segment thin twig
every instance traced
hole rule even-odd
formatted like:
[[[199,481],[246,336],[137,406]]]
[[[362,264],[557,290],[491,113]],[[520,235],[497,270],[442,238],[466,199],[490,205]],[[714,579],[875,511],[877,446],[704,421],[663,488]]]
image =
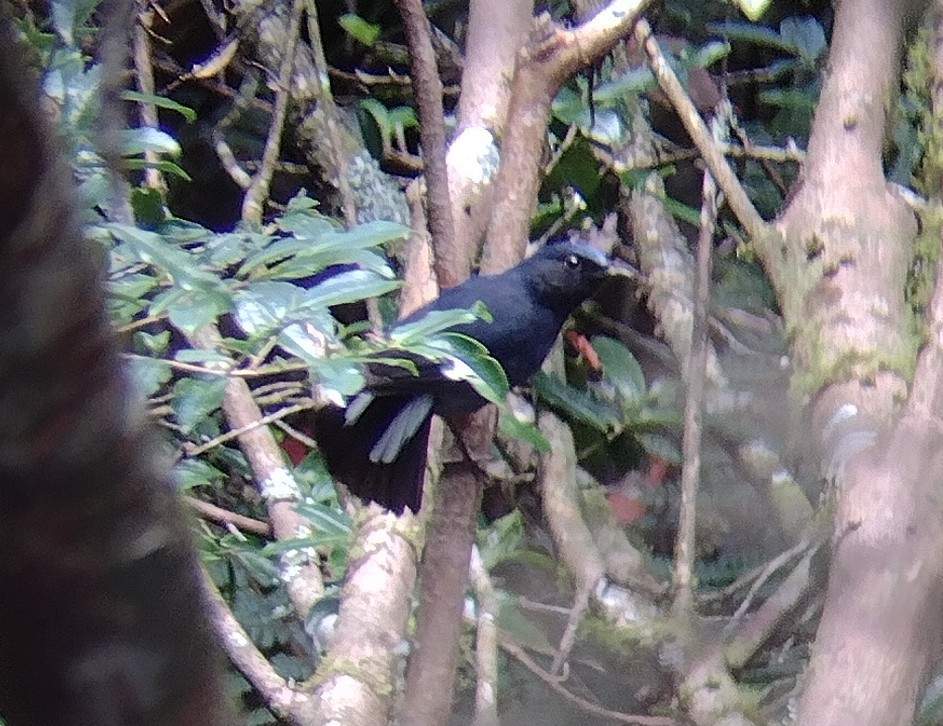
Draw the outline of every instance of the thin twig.
[[[500,723],[497,706],[498,676],[497,654],[498,636],[496,622],[498,611],[498,603],[494,587],[481,559],[478,547],[473,546],[470,567],[470,579],[475,592],[478,606],[475,653],[476,679],[475,716],[474,726],[496,726]]]
[[[644,50],[660,86],[670,100],[689,135],[701,153],[718,186],[722,189],[732,210],[751,238],[758,242],[764,239],[768,226],[762,219],[724,157],[722,150],[710,133],[696,108],[661,51],[646,20],[640,19],[635,27],[635,37]]]
[[[233,665],[260,693],[266,706],[277,716],[289,723],[317,723],[318,705],[316,699],[303,692],[294,689],[277,673],[268,660],[255,646],[248,635],[236,619],[208,575],[204,570],[202,581],[205,601],[210,612],[211,621],[219,642]]]
[[[244,434],[312,407],[310,405],[296,404],[263,416],[245,425],[222,434],[199,446],[187,450],[186,453],[189,458],[193,458]]]
[[[576,641],[578,629],[589,606],[593,583],[588,586],[584,583],[578,590],[572,606],[568,612],[567,625],[561,638],[559,647],[556,652],[549,673],[554,676],[560,676],[564,665],[568,658]]]
[[[674,575],[675,597],[673,606],[676,614],[685,617],[692,616],[693,604],[696,514],[696,501],[701,469],[702,414],[704,406],[709,324],[708,316],[710,284],[711,257],[717,210],[717,189],[710,172],[705,172],[703,183],[700,232],[698,241],[697,262],[695,273],[690,354],[687,364],[685,409],[682,449],[681,498],[676,549],[676,563]]]
[[[271,528],[268,523],[239,514],[191,496],[185,496],[184,501],[203,517],[221,523],[234,525],[239,529],[266,537],[271,536]]]
[[[532,660],[523,648],[507,638],[502,638],[500,643],[501,647],[548,685],[555,692],[587,712],[610,719],[619,723],[632,724],[639,726],[676,726],[677,722],[669,717],[648,716],[625,714],[605,708],[578,696],[565,688],[558,678],[549,673]]]
[[[138,13],[137,22],[133,29],[133,61],[135,68],[138,89],[143,94],[150,96],[155,95],[155,88],[150,50],[149,33],[155,13],[152,9]],[[160,157],[152,150],[148,149],[143,152],[148,166],[144,171],[144,185],[163,194],[168,190],[161,171],[156,167]],[[142,101],[139,105],[139,117],[142,127],[156,129],[159,125],[156,106],[152,102]]]
[[[294,65],[295,51],[298,41],[305,0],[294,0],[291,19],[288,31],[288,45],[285,49],[280,68],[276,93],[273,118],[263,153],[261,166],[245,196],[242,208],[242,219],[251,224],[260,224],[262,219],[264,203],[268,196],[271,181],[278,158],[290,94],[291,75]]]
[[[725,635],[731,635],[743,617],[748,611],[758,591],[776,571],[794,558],[800,555],[811,546],[809,541],[803,540],[775,557],[764,566],[738,608],[726,625],[724,631]]]
[[[470,273],[470,261],[462,250],[457,250],[450,202],[446,161],[446,140],[442,99],[442,85],[438,74],[429,23],[420,0],[396,0],[395,4],[403,18],[410,55],[413,86],[420,117],[420,138],[425,165],[429,227],[435,256],[434,266],[440,287],[451,287],[464,281]]]

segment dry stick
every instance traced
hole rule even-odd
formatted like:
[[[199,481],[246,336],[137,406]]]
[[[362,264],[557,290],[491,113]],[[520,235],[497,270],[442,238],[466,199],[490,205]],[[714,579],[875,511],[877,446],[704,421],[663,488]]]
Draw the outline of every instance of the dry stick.
[[[466,256],[456,248],[454,226],[448,192],[448,179],[446,163],[446,138],[443,120],[442,85],[437,70],[435,55],[431,41],[430,28],[421,0],[397,0],[396,5],[403,19],[409,48],[414,92],[420,116],[420,139],[424,160],[429,224],[435,256],[435,269],[440,287],[451,287],[464,281],[470,273]]]
[[[743,667],[773,634],[781,631],[782,624],[787,617],[805,607],[811,598],[820,596],[822,592],[821,567],[817,571],[812,566],[813,559],[821,548],[822,544],[814,544],[807,550],[772,596],[766,599],[743,625],[738,632],[730,637],[721,647],[726,666],[733,671]]]
[[[539,453],[539,465],[543,511],[548,521],[553,539],[559,549],[559,559],[563,561],[575,580],[576,597],[568,616],[567,627],[555,656],[551,672],[555,676],[568,657],[575,641],[576,632],[588,605],[590,594],[605,574],[605,565],[577,504],[578,495],[576,483],[576,455],[571,431],[556,415],[544,411],[538,418],[538,426],[551,445],[550,451]]]
[[[671,102],[693,142],[700,151],[711,174],[724,194],[732,210],[755,243],[764,244],[769,227],[762,219],[724,157],[723,150],[715,141],[696,108],[662,53],[647,21],[641,19],[635,26],[635,37],[644,50],[657,81]]]
[[[201,455],[207,451],[235,438],[271,423],[308,409],[312,408],[312,405],[295,404],[266,415],[262,416],[239,427],[228,431],[199,446],[186,451],[187,456],[191,458]]]
[[[736,629],[741,621],[748,611],[760,589],[773,575],[778,570],[802,554],[813,545],[807,540],[802,540],[791,548],[781,553],[772,559],[764,566],[758,569],[761,570],[737,609],[726,624],[724,628],[725,635],[731,635]]]
[[[580,697],[563,687],[559,678],[549,673],[533,660],[522,647],[506,638],[502,638],[501,647],[542,680],[555,692],[587,712],[609,719],[619,723],[632,724],[639,726],[676,726],[678,722],[668,717],[646,716],[626,714],[608,709]]]
[[[477,547],[473,547],[470,568],[472,585],[476,595],[478,610],[476,622],[477,632],[475,647],[476,687],[474,726],[498,726],[500,722],[497,705],[498,675],[497,655],[498,637],[496,622],[499,606],[494,587],[481,559],[480,553]]]
[[[278,157],[290,93],[291,73],[294,65],[295,51],[298,42],[302,15],[304,7],[304,0],[294,0],[288,34],[289,44],[285,49],[280,68],[272,122],[263,152],[261,165],[245,195],[242,208],[242,220],[254,224],[261,223],[265,201],[268,197],[270,185]]]
[[[265,501],[274,535],[279,541],[307,536],[312,530],[310,523],[295,511],[295,503],[301,499],[300,489],[292,474],[285,466],[283,454],[267,427],[255,425],[263,417],[245,380],[230,377],[226,385],[223,402],[223,411],[230,428],[243,432],[236,435],[241,449],[247,458],[257,486]],[[282,575],[289,597],[297,612],[304,617],[325,592],[317,558],[299,550],[292,550],[279,555]],[[195,348],[217,350],[221,338],[214,326],[208,326],[189,337]]]
[[[155,93],[155,88],[150,50],[149,33],[155,13],[152,9],[138,13],[137,23],[133,27],[133,59],[139,92],[152,97]],[[160,170],[154,166],[160,160],[155,152],[149,149],[144,151],[144,158],[149,166],[144,172],[144,185],[165,195],[167,186]],[[156,107],[152,102],[142,101],[139,105],[139,117],[142,127],[157,129],[159,125]]]
[[[305,0],[306,16],[306,24],[316,72],[315,78],[318,85],[317,92],[319,102],[330,107],[326,114],[329,146],[337,169],[337,183],[341,198],[341,203],[346,225],[351,228],[357,224],[356,205],[349,178],[347,160],[342,150],[342,145],[335,122],[336,106],[328,78],[328,65],[324,54],[316,3],[312,0]]]
[[[242,530],[267,537],[271,535],[271,528],[267,523],[225,509],[190,496],[185,496],[184,501],[192,508],[203,517],[224,524],[231,524]]]
[[[575,644],[579,627],[589,607],[592,588],[582,583],[576,594],[573,604],[569,610],[566,627],[554,656],[550,671],[551,676],[559,677],[563,672],[568,658]]]
[[[676,548],[676,565],[674,575],[675,596],[674,609],[676,615],[686,617],[693,613],[693,568],[696,550],[695,542],[696,500],[701,468],[702,421],[708,348],[708,316],[711,255],[717,208],[716,186],[709,172],[704,173],[700,227],[694,285],[694,304],[692,315],[691,345],[686,378],[687,382],[682,449],[681,499]]]
[[[417,646],[409,661],[402,723],[420,726],[432,726],[446,722],[450,710],[455,671],[458,664],[462,606],[482,487],[477,472],[472,468],[464,467],[457,471],[445,473],[438,489],[435,508],[428,525],[427,542],[420,570],[422,584],[415,639]],[[410,51],[413,86],[419,111],[421,140],[425,162],[429,224],[435,256],[434,267],[440,287],[448,287],[462,282],[469,273],[467,252],[457,249],[448,191],[448,178],[445,160],[445,137],[441,96],[442,91],[430,37],[430,27],[419,0],[398,0],[397,6],[403,18]],[[461,422],[465,436],[481,441],[491,440],[488,409]]]
[[[268,660],[253,644],[251,639],[236,619],[208,575],[204,570],[202,580],[204,600],[208,607],[213,628],[229,659],[236,668],[256,689],[262,696],[266,705],[275,715],[291,724],[315,724],[319,704],[313,697],[293,688],[277,673]]]

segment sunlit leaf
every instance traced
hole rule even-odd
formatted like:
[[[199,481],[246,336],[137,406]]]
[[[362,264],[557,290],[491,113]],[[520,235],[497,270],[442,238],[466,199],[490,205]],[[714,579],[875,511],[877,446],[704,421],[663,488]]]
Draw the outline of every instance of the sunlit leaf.
[[[148,151],[160,154],[166,154],[179,157],[181,151],[179,143],[168,134],[158,129],[149,127],[139,127],[122,130],[121,135],[121,148],[122,154],[130,156],[140,154]]]
[[[412,344],[421,342],[431,336],[459,325],[471,323],[478,319],[483,319],[490,322],[493,320],[486,306],[479,301],[473,306],[471,311],[458,309],[454,310],[431,311],[411,323],[399,324],[390,331],[390,339],[406,347]]]
[[[772,0],[735,0],[737,4],[748,18],[754,21],[759,20],[772,3]]]
[[[352,520],[343,511],[314,502],[298,503],[295,508],[296,512],[309,521],[319,533],[347,536],[352,530]]]
[[[373,45],[380,33],[380,26],[369,22],[358,15],[351,13],[339,16],[337,22],[349,35],[362,44],[369,47]]]

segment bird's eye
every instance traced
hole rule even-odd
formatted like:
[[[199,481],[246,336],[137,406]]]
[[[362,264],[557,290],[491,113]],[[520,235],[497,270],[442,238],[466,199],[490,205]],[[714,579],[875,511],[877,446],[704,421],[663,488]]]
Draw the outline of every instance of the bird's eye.
[[[580,264],[580,258],[576,255],[570,255],[566,257],[565,262],[566,266],[571,269],[576,269]]]

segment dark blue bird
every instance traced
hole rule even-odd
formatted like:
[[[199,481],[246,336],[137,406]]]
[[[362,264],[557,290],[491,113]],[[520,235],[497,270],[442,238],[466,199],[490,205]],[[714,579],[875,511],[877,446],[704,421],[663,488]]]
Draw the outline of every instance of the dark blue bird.
[[[406,506],[416,512],[420,506],[430,424],[433,413],[448,417],[474,412],[487,403],[467,382],[450,379],[445,367],[421,361],[418,376],[390,366],[369,366],[368,386],[343,409],[328,406],[316,414],[315,433],[321,452],[333,476],[345,484],[354,494],[400,513]],[[621,268],[595,247],[585,243],[562,241],[548,244],[515,267],[499,275],[475,277],[458,286],[442,291],[441,296],[402,321],[413,322],[432,310],[470,309],[481,300],[491,313],[492,322],[480,319],[451,329],[480,341],[503,367],[511,386],[523,385],[537,371],[550,350],[568,316],[601,285],[611,271]]]

